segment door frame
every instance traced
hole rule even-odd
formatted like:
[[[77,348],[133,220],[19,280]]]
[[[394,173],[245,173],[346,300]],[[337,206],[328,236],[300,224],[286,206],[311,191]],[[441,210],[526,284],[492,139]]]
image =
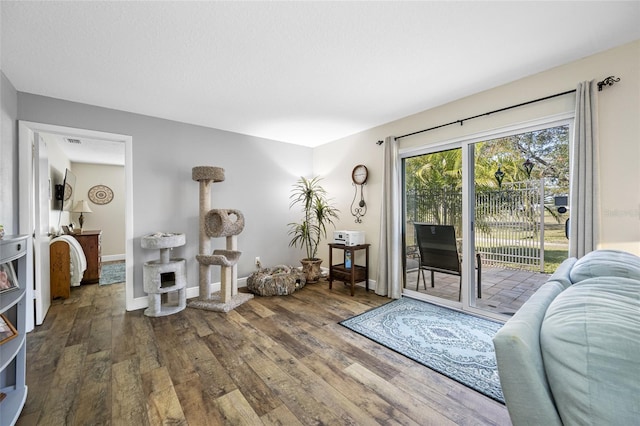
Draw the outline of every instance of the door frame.
[[[45,256],[32,257],[33,265],[32,286],[27,287],[26,296],[28,300],[35,300],[37,304],[33,305],[36,314],[27,316],[26,331],[30,331],[34,328],[35,324],[40,325],[43,321],[46,314],[51,304],[51,287],[40,284],[45,281],[50,281],[50,265],[49,250],[51,207],[50,169],[47,144],[39,133],[35,132],[29,136],[33,153],[33,158],[31,162],[31,168],[28,172],[33,183],[33,193],[30,197],[32,204],[32,210],[28,213],[33,220],[32,227],[32,253],[39,252],[46,252]]]
[[[68,137],[85,138],[124,143],[125,147],[125,259],[126,264],[125,275],[126,310],[134,309],[133,276],[134,259],[133,254],[133,207],[132,136],[106,132],[55,125],[19,120],[19,233],[32,235],[34,229],[33,218],[33,196],[34,192],[32,174],[33,147],[31,142],[35,133],[49,133]],[[27,305],[27,318],[35,318],[34,304],[30,301]],[[48,256],[48,253],[33,253],[34,257],[42,255]],[[38,295],[31,293],[31,300],[35,300]]]

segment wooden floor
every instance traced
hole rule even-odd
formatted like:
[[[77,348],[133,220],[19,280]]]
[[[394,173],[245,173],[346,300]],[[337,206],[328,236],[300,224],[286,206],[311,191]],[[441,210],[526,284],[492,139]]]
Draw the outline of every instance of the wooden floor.
[[[142,311],[124,312],[124,284],[106,286],[86,285],[72,289],[71,299],[54,302],[43,324],[27,335],[27,371],[28,398],[18,425],[301,425],[495,425],[510,425],[505,406],[340,326],[337,322],[390,301],[358,287],[354,298],[340,282],[330,292],[326,282],[309,285],[290,296],[255,298],[227,314],[217,313],[189,308],[170,317],[147,318]]]

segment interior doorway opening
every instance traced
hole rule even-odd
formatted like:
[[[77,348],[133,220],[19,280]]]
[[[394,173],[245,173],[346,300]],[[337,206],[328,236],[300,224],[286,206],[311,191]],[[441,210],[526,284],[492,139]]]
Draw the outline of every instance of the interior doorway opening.
[[[46,190],[52,184],[43,175],[35,180],[33,157],[34,151],[34,141],[40,139],[40,134],[49,134],[61,137],[80,139],[84,138],[107,143],[116,143],[124,145],[125,192],[121,195],[124,199],[125,221],[124,225],[126,274],[126,305],[132,309],[134,305],[133,296],[132,270],[133,266],[133,211],[132,194],[133,190],[132,177],[132,140],[131,136],[33,122],[19,121],[19,147],[20,204],[19,211],[20,223],[19,232],[25,234],[33,234],[35,227],[34,207],[36,194],[42,193],[46,198]],[[29,291],[29,299],[34,303],[27,303],[28,330],[42,323],[50,305],[50,300],[43,300],[43,288],[50,288],[49,273],[42,268],[34,272],[34,288]],[[48,259],[49,253],[45,246],[34,244],[34,265],[48,265]],[[46,242],[51,237],[47,235],[48,230],[43,230],[42,235],[37,237]],[[36,191],[37,186],[45,190]],[[46,262],[36,261],[46,258]],[[48,182],[41,182],[44,178]]]

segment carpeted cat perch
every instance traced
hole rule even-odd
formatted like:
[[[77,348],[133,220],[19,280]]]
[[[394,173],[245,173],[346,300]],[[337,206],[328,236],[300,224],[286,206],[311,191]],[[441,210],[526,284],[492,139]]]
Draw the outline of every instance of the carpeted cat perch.
[[[199,244],[199,254],[195,257],[199,264],[199,298],[190,300],[187,306],[195,308],[219,312],[228,312],[254,297],[249,293],[238,293],[237,284],[237,263],[241,254],[237,249],[237,235],[243,231],[244,225],[244,216],[239,210],[231,209],[211,209],[210,184],[220,182],[225,180],[224,169],[218,167],[204,166],[197,166],[192,169],[192,179],[199,182],[200,187]],[[211,292],[210,271],[212,266],[221,266],[221,288],[219,292]],[[211,250],[211,238],[226,238],[226,250]]]

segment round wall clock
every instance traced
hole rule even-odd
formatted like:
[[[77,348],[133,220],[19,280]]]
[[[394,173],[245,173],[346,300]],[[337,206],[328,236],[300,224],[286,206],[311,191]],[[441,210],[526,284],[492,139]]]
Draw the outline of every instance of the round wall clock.
[[[352,172],[352,179],[355,184],[359,185],[363,185],[367,181],[368,175],[368,169],[363,165],[358,165],[356,166],[355,166]]]
[[[368,168],[361,164],[355,166],[352,172],[352,179],[355,190],[354,198],[351,205],[351,212],[354,217],[355,215],[355,223],[362,223],[362,217],[366,214],[367,208],[365,200],[364,201],[363,187],[366,183],[368,176]],[[360,189],[360,200],[356,205],[356,203],[358,188]]]
[[[89,189],[88,196],[91,202],[95,203],[93,204],[104,205],[110,203],[113,199],[113,192],[108,186],[104,185],[96,185]]]

